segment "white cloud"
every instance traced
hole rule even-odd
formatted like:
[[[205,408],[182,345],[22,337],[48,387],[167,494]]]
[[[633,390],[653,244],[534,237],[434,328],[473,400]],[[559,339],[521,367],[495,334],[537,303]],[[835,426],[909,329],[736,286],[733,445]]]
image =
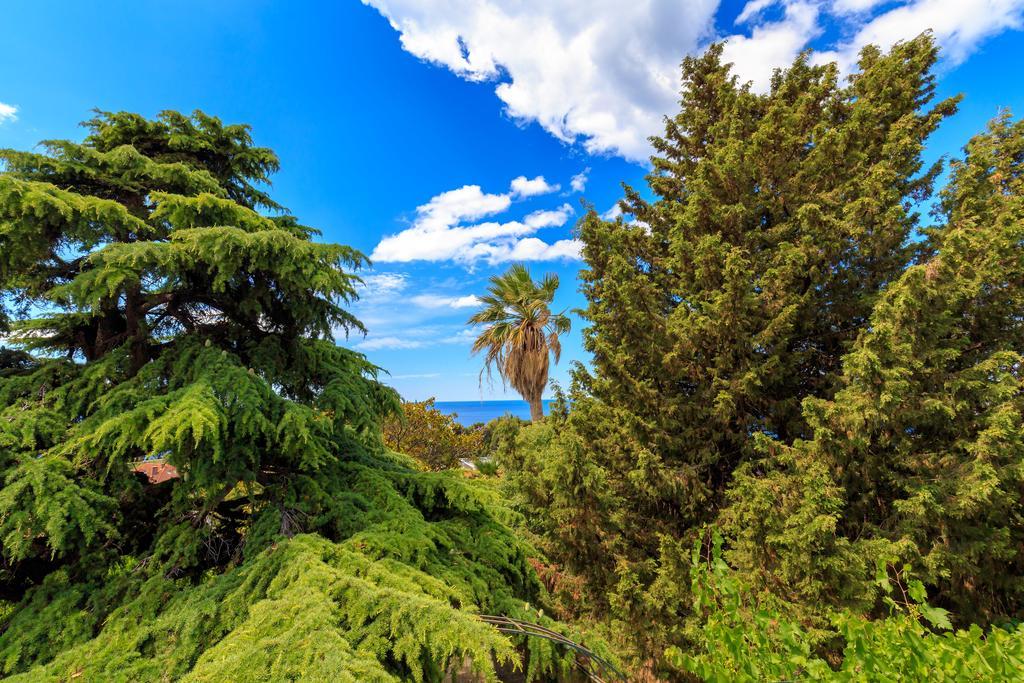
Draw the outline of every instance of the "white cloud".
[[[444,66],[470,81],[498,81],[494,91],[512,117],[538,123],[563,142],[580,139],[590,152],[613,152],[638,161],[649,156],[647,136],[659,130],[661,117],[672,110],[677,97],[678,65],[682,55],[693,52],[710,33],[718,0],[589,0],[362,0],[380,11],[400,34],[403,48],[417,57]]]
[[[743,8],[740,13],[735,19],[735,24],[740,24],[748,22],[751,18],[759,15],[762,11],[775,4],[779,0],[749,0]]]
[[[832,5],[832,12],[839,15],[864,13],[887,1],[888,0],[835,0]]]
[[[612,153],[634,160],[644,160],[651,152],[647,138],[662,131],[662,117],[677,111],[680,58],[702,51],[710,41],[728,38],[727,55],[742,80],[752,80],[758,89],[767,89],[772,69],[789,65],[795,56],[822,35],[839,37],[818,46],[823,54],[815,60],[836,59],[847,73],[855,65],[857,52],[868,42],[886,47],[932,29],[949,64],[960,64],[986,37],[1021,26],[1024,0],[750,0],[736,19],[736,34],[714,34],[714,19],[720,0],[593,0],[585,3],[574,0],[362,0],[380,11],[399,33],[403,48],[417,57],[443,66],[469,81],[494,81],[496,94],[512,117],[537,123],[557,138],[567,142],[580,141],[590,153]],[[765,12],[779,6],[782,14]]]
[[[617,202],[605,212],[601,214],[601,218],[608,221],[612,221],[624,214],[618,202]]]
[[[474,247],[472,252],[473,256],[482,258],[493,264],[514,261],[580,260],[582,244],[576,240],[565,239],[549,244],[537,238],[529,237],[512,243],[496,244],[481,244]]]
[[[819,11],[818,6],[809,2],[797,1],[784,3],[784,16],[781,20],[757,24],[753,27],[749,37],[741,34],[730,36],[723,51],[724,61],[733,63],[735,71],[745,80],[753,81],[755,88],[762,91],[768,88],[774,68],[792,63],[795,58],[820,31],[818,24]],[[744,21],[774,3],[755,0],[746,6],[739,18]]]
[[[451,295],[435,293],[423,293],[408,297],[410,282],[408,274],[393,272],[379,272],[362,276],[363,284],[360,297],[355,306],[360,309],[378,310],[398,304],[404,310],[408,310],[407,304],[426,309],[457,309],[474,307],[479,304],[479,299],[474,295]]]
[[[1024,0],[915,0],[890,9],[875,16],[862,25],[852,39],[839,45],[836,50],[825,52],[818,56],[818,60],[837,60],[845,70],[852,69],[859,51],[865,45],[874,44],[886,49],[897,42],[931,30],[942,49],[942,58],[951,66],[964,62],[983,40],[1008,29],[1020,29],[1024,23]],[[850,4],[843,3],[842,8]]]
[[[550,260],[578,258],[579,250],[568,247],[566,239],[551,245],[533,236],[539,230],[563,226],[574,213],[570,205],[564,204],[557,208],[533,211],[520,220],[473,222],[502,212],[510,207],[512,198],[523,198],[543,192],[555,192],[559,187],[550,185],[540,176],[531,180],[519,175],[511,184],[509,191],[503,194],[485,194],[477,184],[440,193],[416,209],[416,216],[409,228],[383,238],[371,254],[371,259],[376,262],[442,261],[451,260],[470,266],[479,261],[495,264],[511,260]]]
[[[415,305],[426,308],[452,308],[454,309],[475,307],[479,305],[479,300],[475,295],[455,296],[446,296],[435,294],[424,294],[415,296],[409,300]]]
[[[588,175],[591,169],[588,167],[571,178],[570,185],[573,192],[582,193],[585,189],[588,178]]]
[[[512,197],[510,193],[500,194],[485,194],[478,185],[468,185],[461,188],[444,192],[434,197],[426,204],[417,208],[418,222],[425,226],[445,226],[464,220],[474,220],[505,211],[510,207]]]
[[[335,335],[336,341],[364,352],[388,350],[412,350],[447,344],[466,344],[473,338],[463,323],[466,310],[480,304],[475,295],[449,293],[453,286],[466,286],[465,278],[439,282],[421,283],[403,272],[371,272],[362,276],[364,283],[362,296],[350,309],[364,324],[368,330],[368,336],[352,338],[338,330]]]
[[[560,190],[560,185],[552,185],[547,182],[543,176],[538,176],[532,179],[528,179],[524,176],[520,176],[512,180],[511,185],[511,193],[513,197],[520,198],[524,198],[551,193]]]
[[[382,337],[374,337],[368,338],[356,344],[355,348],[365,351],[408,349],[416,349],[421,348],[427,344],[422,340],[416,340],[404,339],[394,336],[386,336]]]
[[[893,3],[882,0],[835,0],[827,5],[807,0],[750,0],[737,19],[737,23],[750,25],[749,34],[729,35],[723,58],[734,63],[735,71],[745,80],[752,80],[756,89],[767,90],[773,69],[787,65],[816,38],[824,32],[825,13],[843,29],[840,34],[848,37],[831,46],[822,46],[811,60],[817,63],[836,61],[845,74],[855,69],[860,50],[869,43],[887,49],[897,42],[910,39],[930,29],[941,49],[941,57],[947,65],[954,66],[964,61],[983,40],[1005,30],[1021,28],[1024,17],[1024,0],[913,0]],[[769,21],[760,17],[763,10],[777,5],[783,9],[783,18]]]
[[[405,273],[381,272],[361,276],[363,283],[362,287],[358,289],[360,303],[365,305],[391,299],[397,294],[406,288],[409,279]]]
[[[467,327],[463,327],[454,334],[442,340],[442,343],[462,345],[472,343],[476,338],[478,333],[475,329]]]
[[[432,327],[416,328],[408,328],[394,334],[377,337],[369,337],[355,344],[355,348],[361,351],[396,350],[408,350],[421,349],[441,345],[464,345],[469,344],[475,339],[476,333],[472,329],[462,326],[455,328],[448,326],[443,328]]]
[[[1,102],[0,103],[0,125],[8,121],[13,121],[17,120],[18,107]]]
[[[553,210],[542,210],[533,212],[527,215],[524,220],[525,225],[534,230],[550,227],[555,227],[563,225],[574,212],[570,205],[564,204],[557,209]]]

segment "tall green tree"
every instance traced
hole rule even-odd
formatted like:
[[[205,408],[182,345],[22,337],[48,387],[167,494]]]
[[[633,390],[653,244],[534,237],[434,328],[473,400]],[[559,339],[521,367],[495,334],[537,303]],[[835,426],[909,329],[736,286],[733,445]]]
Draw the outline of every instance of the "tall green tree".
[[[494,495],[453,475],[421,472],[381,445],[381,420],[399,407],[396,394],[376,380],[378,370],[361,355],[335,345],[335,335],[363,328],[348,311],[365,257],[349,247],[313,241],[316,231],[302,225],[267,195],[267,182],[279,163],[271,150],[253,145],[248,126],[224,124],[213,116],[164,112],[153,121],[131,113],[97,113],[83,142],[48,141],[39,152],[0,150],[0,298],[13,349],[0,354],[0,673],[24,680],[237,680],[440,681],[449,667],[471,660],[478,673],[494,678],[494,663],[516,657],[512,643],[473,615],[481,610],[548,622],[532,607],[543,599],[524,547],[498,519],[503,513]],[[164,456],[182,476],[154,486],[132,471],[133,462],[150,454]],[[530,649],[531,676],[546,675],[560,665],[552,648]]]
[[[920,224],[914,206],[928,197],[940,166],[923,167],[920,155],[928,135],[957,107],[955,98],[933,103],[935,46],[927,34],[883,52],[870,46],[861,53],[857,72],[842,84],[835,64],[811,65],[806,54],[773,76],[768,92],[758,94],[732,74],[719,45],[684,61],[681,112],[666,121],[665,135],[654,139],[653,171],[648,178],[652,202],[627,186],[622,218],[607,222],[591,211],[579,225],[586,267],[581,275],[586,298],[584,344],[593,355],[592,368],[578,368],[572,425],[619,503],[604,514],[611,551],[606,562],[592,563],[587,571],[595,593],[610,596],[608,606],[631,623],[672,623],[671,600],[655,597],[659,554],[667,539],[689,539],[701,524],[715,519],[736,466],[760,457],[754,436],[760,434],[788,445],[813,433],[800,405],[808,398],[832,399],[837,389],[844,357],[868,322],[881,292],[903,272],[916,250],[908,238]]]
[[[341,305],[352,299],[358,279],[350,272],[366,259],[350,247],[312,242],[313,231],[286,214],[267,217],[256,210],[280,208],[260,188],[279,164],[271,151],[253,145],[246,126],[225,126],[212,116],[166,113],[153,122],[133,114],[99,114],[85,125],[90,132],[83,143],[46,141],[41,153],[3,150],[6,170],[0,178],[0,287],[15,316],[11,337],[24,350],[38,353],[31,366],[2,384],[3,407],[25,428],[4,449],[7,485],[0,494],[0,530],[10,559],[77,553],[102,546],[113,521],[102,508],[85,504],[88,496],[103,496],[134,488],[127,462],[160,453],[184,475],[164,513],[152,520],[157,530],[156,549],[174,565],[203,567],[200,545],[213,539],[238,539],[242,523],[226,499],[239,483],[260,489],[253,502],[260,509],[296,507],[294,476],[318,469],[342,451],[373,442],[380,417],[395,405],[394,393],[374,381],[375,368],[358,355],[334,345],[333,333],[362,327]],[[83,508],[56,504],[45,497],[49,481],[62,496],[82,496]]]
[[[570,331],[571,321],[562,313],[553,314],[549,308],[559,284],[558,276],[549,273],[538,283],[534,281],[525,265],[515,264],[505,273],[491,278],[487,295],[480,297],[482,308],[469,319],[469,324],[485,326],[473,343],[472,354],[484,353],[485,371],[489,374],[496,369],[503,383],[507,382],[529,402],[532,422],[543,420],[542,394],[548,383],[549,369],[549,354],[557,364],[560,357],[561,347],[559,336]]]
[[[774,454],[761,465],[744,468],[730,497],[729,530],[735,539],[732,559],[764,580],[769,574],[802,592],[805,600],[828,601],[836,589],[870,585],[876,557],[909,564],[933,593],[934,601],[950,609],[957,620],[986,623],[1024,615],[1024,349],[1024,121],[1012,123],[1006,114],[968,144],[964,158],[953,163],[950,182],[941,194],[939,225],[929,228],[920,259],[887,288],[843,364],[842,387],[833,400],[809,399],[803,408],[814,438],[788,447],[771,440],[764,444]],[[786,500],[785,510],[768,511],[771,498]],[[833,581],[815,581],[826,566]]]

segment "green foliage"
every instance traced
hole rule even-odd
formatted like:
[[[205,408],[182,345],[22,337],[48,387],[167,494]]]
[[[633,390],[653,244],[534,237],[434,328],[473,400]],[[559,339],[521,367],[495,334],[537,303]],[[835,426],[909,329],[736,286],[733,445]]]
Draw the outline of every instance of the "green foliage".
[[[64,652],[32,676],[33,680],[56,679],[80,669],[87,679],[120,680],[244,680],[294,676],[315,662],[320,670],[355,680],[437,680],[439,666],[454,657],[471,656],[482,671],[489,671],[492,651],[506,659],[512,652],[510,644],[471,614],[482,605],[492,609],[516,604],[502,584],[505,577],[523,587],[530,581],[512,537],[492,522],[489,533],[499,536],[486,545],[469,545],[461,527],[471,526],[474,513],[442,512],[449,498],[461,498],[470,510],[474,494],[457,479],[413,480],[415,473],[397,470],[392,485],[372,467],[349,467],[350,487],[367,495],[358,524],[366,526],[339,545],[316,536],[301,535],[274,545],[238,568],[204,581],[198,586],[159,577],[136,581],[137,597],[117,608],[97,635]],[[434,495],[432,511],[450,518],[432,524],[394,488],[402,485],[423,500]],[[13,628],[0,640],[5,652],[18,651],[17,631]],[[52,623],[52,637],[60,637],[64,626]],[[253,661],[267,661],[266,669],[251,667]],[[350,503],[342,506],[350,515],[359,509]]]
[[[768,93],[756,94],[732,76],[718,46],[683,62],[682,111],[666,122],[665,136],[655,140],[654,172],[647,179],[656,201],[650,202],[628,187],[622,207],[627,217],[605,222],[591,211],[578,225],[587,267],[581,274],[587,305],[584,344],[594,357],[591,368],[576,368],[569,428],[607,482],[606,505],[591,511],[610,551],[598,562],[565,556],[565,562],[586,565],[591,594],[604,597],[615,618],[646,628],[637,631],[647,656],[656,655],[665,636],[646,624],[678,622],[687,607],[673,589],[658,597],[659,553],[665,537],[690,543],[695,529],[718,516],[735,469],[763,455],[753,435],[762,434],[788,444],[812,434],[801,407],[805,398],[833,398],[844,358],[867,321],[881,289],[898,276],[914,252],[905,242],[918,223],[911,203],[927,198],[939,166],[923,170],[920,155],[925,139],[955,107],[955,99],[931,105],[935,48],[927,36],[895,46],[887,55],[869,47],[862,55],[859,72],[844,86],[834,65],[811,66],[806,55],[775,75]]]
[[[82,547],[88,547],[101,535],[112,536],[117,532],[108,520],[116,505],[114,500],[95,490],[88,481],[84,487],[74,480],[72,464],[61,458],[40,456],[27,458],[8,472],[0,493],[0,533],[4,555],[9,561],[18,562],[33,554],[35,541],[43,538],[52,555],[64,554]]]
[[[514,447],[514,442],[520,429],[530,424],[530,421],[506,414],[487,423],[483,429],[484,452],[488,457],[499,457],[503,453]]]
[[[527,428],[501,440],[506,481],[552,571],[577,592],[587,618],[613,625],[640,671],[661,671],[666,645],[691,653],[697,641],[688,549],[711,523],[724,532],[723,557],[765,609],[764,637],[780,648],[769,621],[777,617],[802,629],[790,656],[825,656],[836,667],[846,635],[870,648],[925,648],[932,672],[974,646],[998,660],[1005,633],[979,631],[1024,618],[1023,342],[1024,298],[1024,125],[1005,114],[967,145],[936,198],[932,188],[941,166],[924,167],[920,156],[927,137],[955,109],[957,99],[933,102],[936,49],[929,35],[881,50],[868,46],[848,83],[840,83],[835,65],[813,65],[806,55],[776,75],[763,95],[736,81],[717,46],[683,64],[682,108],[655,142],[650,202],[627,187],[622,218],[607,222],[591,211],[578,226],[583,247],[584,341],[594,363],[575,368],[570,412],[546,429]],[[879,559],[917,578],[897,606],[876,571]],[[931,638],[914,624],[944,609],[957,634]],[[749,616],[736,602],[722,609],[740,630]],[[917,210],[933,206],[933,224],[923,225]],[[993,669],[1018,666],[1010,653]],[[721,637],[759,638],[737,629]]]
[[[1021,312],[1024,308],[1024,187],[1021,183],[1024,125],[1001,118],[968,145],[966,159],[954,163],[951,181],[942,194],[946,223],[930,230],[922,261],[908,268],[880,297],[869,323],[843,362],[842,387],[833,400],[807,399],[804,407],[814,440],[771,445],[770,469],[749,467],[737,476],[727,528],[741,540],[733,560],[764,574],[777,572],[784,548],[803,546],[789,558],[803,562],[827,581],[802,593],[808,600],[827,600],[830,592],[868,584],[871,562],[853,560],[889,552],[912,564],[945,605],[962,620],[986,623],[1020,615],[1024,574],[1021,482],[1022,440]],[[796,518],[765,514],[760,529],[750,527],[751,499],[769,494],[824,520],[818,530],[809,518],[786,529]]]
[[[677,667],[705,680],[719,682],[781,680],[991,681],[1017,680],[1024,676],[1024,625],[1010,630],[994,628],[986,633],[974,624],[968,630],[952,631],[944,610],[926,604],[924,585],[905,576],[905,571],[894,572],[895,583],[883,561],[876,578],[892,609],[888,617],[872,621],[847,611],[834,612],[830,617],[837,638],[842,642],[842,654],[835,666],[819,656],[820,640],[791,615],[794,607],[769,594],[752,591],[721,558],[721,538],[715,531],[713,543],[705,556],[700,541],[694,547],[691,564],[693,611],[699,623],[692,631],[697,643],[695,655],[671,647],[667,658]]]
[[[97,113],[83,142],[45,141],[41,153],[0,150],[0,323],[18,349],[0,349],[0,594],[4,601],[0,672],[14,680],[393,680],[440,681],[448,667],[469,660],[482,677],[495,680],[495,662],[526,662],[529,679],[551,679],[570,665],[565,652],[510,640],[474,616],[483,610],[555,625],[538,611],[546,596],[528,560],[530,549],[505,526],[514,519],[493,489],[450,474],[423,472],[382,445],[381,422],[399,409],[397,394],[376,381],[379,370],[358,353],[336,346],[333,336],[363,327],[344,307],[354,298],[363,255],[348,247],[312,241],[316,232],[285,213],[264,190],[279,161],[270,150],[253,146],[247,126],[224,125],[213,116],[164,112],[154,121],[129,113]],[[148,455],[165,459],[181,476],[150,486],[132,467]]]
[[[593,608],[588,601],[602,598],[582,594],[578,577],[604,561],[609,550],[599,514],[610,506],[605,472],[586,457],[586,450],[575,435],[564,430],[564,423],[554,415],[542,423],[521,426],[512,418],[492,426],[497,446],[494,458],[503,476],[503,483],[513,501],[529,521],[532,537],[547,557],[565,560],[547,564],[543,572],[550,590],[558,597],[565,613],[575,616]]]
[[[641,602],[622,596],[626,620],[649,621],[644,586],[655,580],[661,536],[688,539],[689,530],[715,518],[734,470],[744,461],[760,457],[752,433],[770,435],[785,443],[811,435],[800,405],[808,397],[832,398],[843,359],[868,319],[882,287],[899,276],[913,252],[905,243],[918,222],[910,203],[927,197],[938,166],[923,170],[919,155],[925,139],[955,107],[955,99],[929,106],[934,85],[929,70],[937,58],[931,40],[925,37],[895,46],[887,55],[869,47],[862,55],[859,73],[842,86],[835,65],[812,66],[805,56],[774,76],[769,92],[757,95],[731,75],[718,46],[683,63],[682,111],[667,121],[665,136],[655,140],[654,172],[647,180],[657,200],[649,203],[628,187],[621,207],[632,220],[603,221],[592,211],[579,225],[586,267],[581,276],[587,299],[585,345],[593,355],[592,369],[577,368],[572,426],[595,463],[606,472],[615,506],[606,510],[603,524],[614,534],[614,552],[589,573],[595,594],[614,594],[622,583]]]
[[[554,625],[517,596],[541,595],[523,545],[495,517],[503,516],[495,494],[453,473],[421,473],[385,459],[341,465],[327,494],[334,523],[350,525],[345,540],[335,543],[311,534],[278,541],[243,564],[195,584],[127,567],[105,583],[128,582],[129,600],[118,595],[108,604],[98,604],[106,587],[61,585],[59,590],[34,589],[0,642],[7,672],[24,669],[26,649],[50,644],[38,658],[46,665],[26,673],[25,680],[60,680],[76,671],[90,680],[275,680],[320,672],[333,680],[439,680],[448,665],[470,658],[480,673],[493,679],[492,658],[503,661],[515,656],[511,643],[473,615],[478,612],[501,613]],[[529,648],[530,676],[543,679],[566,667],[563,653],[544,646]],[[56,610],[78,616],[79,629],[69,629],[67,620],[40,618]]]
[[[483,430],[479,428],[466,428],[457,422],[453,416],[444,413],[435,408],[433,398],[423,402],[402,402],[402,414],[390,416],[383,422],[383,436],[385,445],[393,450],[413,457],[429,470],[439,470],[457,467],[461,459],[474,459],[481,456],[484,444]]]

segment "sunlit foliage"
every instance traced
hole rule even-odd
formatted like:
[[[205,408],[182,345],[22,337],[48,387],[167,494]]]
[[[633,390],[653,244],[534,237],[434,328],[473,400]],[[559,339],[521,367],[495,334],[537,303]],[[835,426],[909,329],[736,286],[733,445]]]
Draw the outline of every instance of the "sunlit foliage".
[[[380,424],[399,408],[396,394],[377,381],[378,370],[361,355],[336,345],[334,337],[363,329],[344,306],[354,298],[363,256],[352,248],[321,242],[267,194],[267,182],[279,163],[272,151],[253,145],[247,126],[225,125],[213,116],[165,112],[153,121],[130,113],[100,113],[88,122],[84,142],[48,141],[39,152],[0,151],[0,323],[13,349],[0,349],[0,590],[3,599],[0,672],[11,679],[112,681],[217,680],[435,681],[467,661],[484,679],[495,679],[495,662],[519,663],[521,647],[473,616],[482,610],[552,624],[541,612],[544,594],[528,561],[529,549],[504,526],[511,518],[494,492],[450,474],[427,473],[382,446]],[[543,642],[528,649],[529,674],[533,679],[567,669],[570,659]],[[133,463],[148,456],[165,459],[181,476],[154,486],[132,470]]]
[[[507,382],[530,404],[531,418],[535,422],[543,419],[542,395],[548,383],[549,355],[558,363],[561,353],[560,336],[570,330],[571,322],[564,313],[552,313],[549,307],[558,288],[559,280],[555,274],[546,274],[539,284],[533,280],[526,266],[515,264],[505,273],[491,278],[488,293],[480,298],[482,308],[469,319],[469,324],[485,326],[473,343],[472,353],[484,353],[485,372],[497,371],[503,383]]]

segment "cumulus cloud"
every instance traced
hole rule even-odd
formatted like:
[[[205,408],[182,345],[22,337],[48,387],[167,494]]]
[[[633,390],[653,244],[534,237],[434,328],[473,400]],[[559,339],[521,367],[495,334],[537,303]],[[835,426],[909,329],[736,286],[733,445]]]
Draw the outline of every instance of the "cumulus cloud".
[[[417,208],[419,223],[426,227],[441,227],[465,220],[474,220],[505,211],[511,206],[512,193],[498,194],[484,194],[479,185],[468,185],[457,189],[444,192],[434,197],[426,204]]]
[[[18,107],[1,102],[0,103],[0,125],[8,121],[13,121],[17,120],[17,115]]]
[[[550,260],[578,258],[579,249],[573,240],[563,240],[550,244],[534,236],[539,230],[563,226],[574,213],[570,205],[564,204],[558,208],[533,211],[520,220],[475,222],[503,212],[510,207],[513,198],[522,198],[541,193],[541,182],[545,192],[555,191],[557,186],[549,185],[540,175],[531,181],[521,176],[512,181],[508,192],[501,194],[486,194],[475,184],[439,194],[416,209],[416,216],[409,228],[383,238],[370,256],[374,262],[453,261],[468,265],[483,261],[491,265],[513,260]]]
[[[648,157],[647,136],[659,129],[661,116],[671,110],[677,97],[678,65],[683,54],[693,52],[710,33],[718,0],[632,0],[592,0],[584,3],[574,0],[362,0],[380,11],[400,34],[402,47],[417,57],[446,67],[469,81],[496,81],[495,92],[513,118],[536,122],[561,141],[581,140],[590,152],[613,152],[636,160]]]
[[[558,208],[553,210],[542,210],[533,212],[527,215],[524,220],[525,225],[532,230],[551,227],[557,227],[565,224],[569,217],[574,213],[572,208],[568,204],[564,204]]]
[[[751,80],[758,91],[767,89],[773,69],[787,65],[825,31],[826,21],[840,26],[842,38],[831,46],[821,45],[811,60],[817,63],[836,61],[845,74],[855,69],[860,50],[869,43],[887,49],[897,42],[931,31],[942,50],[941,56],[947,66],[959,65],[987,38],[1006,30],[1021,28],[1024,21],[1024,0],[910,0],[896,3],[883,0],[837,0],[824,4],[803,0],[750,0],[737,18],[737,24],[746,24],[750,32],[728,36],[724,56],[743,80]],[[780,7],[783,16],[773,20],[764,18],[766,9]]]
[[[560,240],[550,244],[532,236],[512,242],[493,244],[481,244],[474,246],[470,253],[475,258],[481,258],[492,264],[513,261],[579,260],[581,256],[581,244],[576,240],[568,239]]]
[[[588,167],[571,178],[570,185],[573,192],[582,193],[585,189],[588,178],[588,175],[591,169]]]
[[[756,16],[769,7],[777,2],[777,0],[750,0],[743,8],[740,13],[735,19],[735,24],[742,24],[748,22],[751,18]]]
[[[832,11],[836,14],[840,15],[864,13],[872,9],[886,1],[887,0],[835,0],[832,5]],[[768,0],[769,3],[775,0]]]
[[[930,29],[942,48],[942,56],[948,65],[957,65],[966,60],[985,39],[1009,29],[1020,29],[1024,23],[1024,0],[914,0],[890,9],[870,18],[860,26],[853,38],[840,44],[835,50],[822,52],[817,59],[825,61],[835,59],[845,71],[852,69],[859,51],[864,45],[875,44],[885,49],[897,42]],[[844,0],[841,7],[851,7],[850,0]],[[853,0],[852,7],[857,8],[857,0]]]
[[[807,45],[809,41],[817,36],[821,30],[818,24],[819,12],[818,6],[809,2],[798,1],[785,3],[783,17],[777,21],[755,23],[749,36],[741,34],[730,36],[723,51],[723,60],[733,63],[735,71],[745,80],[753,81],[756,89],[767,90],[773,70],[780,66],[790,64]],[[745,22],[776,2],[772,1],[753,0],[745,7],[738,20]]]
[[[511,117],[537,123],[561,141],[582,143],[590,153],[610,153],[641,161],[651,153],[647,138],[662,131],[662,117],[675,111],[678,99],[679,63],[683,55],[699,53],[712,40],[728,39],[727,57],[735,62],[737,75],[764,90],[774,68],[786,66],[801,51],[823,36],[837,36],[815,46],[823,51],[819,59],[836,59],[847,72],[855,65],[857,52],[868,42],[888,46],[932,29],[948,63],[956,64],[967,58],[984,39],[1005,30],[1021,28],[1024,0],[749,0],[735,20],[733,32],[714,33],[719,0],[592,0],[584,4],[576,0],[362,0],[385,16],[399,34],[402,47],[417,57],[442,66],[470,81],[495,83],[495,92]]]
[[[623,215],[623,211],[621,207],[617,201],[615,204],[602,214],[601,213],[601,218],[608,221],[612,221],[619,217]]]
[[[543,176],[538,176],[532,179],[528,179],[524,176],[520,176],[512,180],[511,185],[511,193],[514,198],[524,198],[556,192],[560,189],[560,185],[552,185],[547,182]]]

